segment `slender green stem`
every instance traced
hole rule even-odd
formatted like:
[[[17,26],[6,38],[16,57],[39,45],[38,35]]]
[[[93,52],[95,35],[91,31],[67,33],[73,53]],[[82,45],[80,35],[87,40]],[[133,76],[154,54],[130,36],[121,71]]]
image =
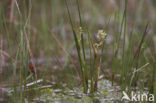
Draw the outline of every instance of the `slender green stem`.
[[[87,86],[88,88],[86,80],[86,75],[85,77],[86,72],[83,70],[86,69],[86,66],[83,65],[86,65],[82,59],[80,51],[80,44],[78,43],[78,39],[75,31],[74,28],[71,17],[69,10],[69,8],[66,0],[65,0],[66,8],[67,6],[68,15],[70,20],[70,24],[71,24],[74,38],[75,44],[76,44],[77,52],[80,64],[81,71],[82,75],[82,80],[85,94],[86,92],[87,94],[87,88],[88,90]]]

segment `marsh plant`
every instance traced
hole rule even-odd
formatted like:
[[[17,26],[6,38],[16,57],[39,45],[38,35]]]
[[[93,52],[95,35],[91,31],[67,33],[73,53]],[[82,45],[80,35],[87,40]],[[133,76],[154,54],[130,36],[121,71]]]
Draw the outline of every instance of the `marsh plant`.
[[[73,25],[73,24],[70,12],[68,6],[67,1],[65,0],[66,5],[70,21],[70,22],[72,29],[73,34],[76,46],[78,57],[80,65],[82,82],[84,90],[84,93],[92,93],[96,91],[97,91],[98,84],[98,80],[101,66],[101,57],[103,56],[98,55],[100,51],[103,52],[103,48],[104,44],[107,34],[102,30],[98,30],[98,34],[97,32],[96,37],[97,40],[94,42],[90,34],[89,30],[82,25],[80,9],[78,0],[76,0],[77,4],[78,12],[79,14],[80,26],[77,31],[75,29]],[[90,52],[90,63],[88,64],[86,59],[85,48],[86,50],[89,46]],[[87,42],[84,41],[84,36],[87,37]],[[85,35],[86,33],[87,35],[87,36]],[[87,33],[84,32],[86,31]],[[88,47],[85,47],[86,46]]]
[[[100,50],[102,54],[103,53],[103,49],[106,37],[107,37],[107,35],[103,30],[99,30],[97,34],[97,42],[94,43],[92,47],[93,49],[93,67],[91,71],[91,86],[90,90],[92,94],[94,91],[97,91],[97,87],[99,76],[100,71],[101,67],[102,60],[102,56],[98,56],[99,53],[100,55]]]
[[[79,27],[78,34],[78,39],[76,34],[75,36],[76,37],[75,39],[75,43],[78,42],[77,48],[77,52],[79,57],[79,59],[81,70],[82,80],[84,89],[84,93],[88,93],[89,90],[89,93],[95,93],[93,92],[97,91],[99,75],[101,67],[102,60],[102,56],[99,54],[103,52],[103,48],[107,34],[102,30],[98,30],[98,33],[97,33],[95,38],[98,40],[94,41],[93,40],[90,36],[90,33],[88,33],[88,40],[86,44],[88,44],[88,46],[90,49],[90,64],[87,64],[85,51],[84,43],[84,39],[82,35],[84,35],[85,34],[82,29],[82,27]]]

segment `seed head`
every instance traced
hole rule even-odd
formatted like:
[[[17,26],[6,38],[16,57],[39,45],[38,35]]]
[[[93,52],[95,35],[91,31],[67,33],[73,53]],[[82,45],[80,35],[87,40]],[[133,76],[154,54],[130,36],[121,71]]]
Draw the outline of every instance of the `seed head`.
[[[97,38],[101,41],[105,40],[107,35],[103,30],[98,30]]]
[[[80,45],[81,37],[81,36],[83,32],[82,27],[79,27],[78,32],[79,36],[78,37],[78,41]]]

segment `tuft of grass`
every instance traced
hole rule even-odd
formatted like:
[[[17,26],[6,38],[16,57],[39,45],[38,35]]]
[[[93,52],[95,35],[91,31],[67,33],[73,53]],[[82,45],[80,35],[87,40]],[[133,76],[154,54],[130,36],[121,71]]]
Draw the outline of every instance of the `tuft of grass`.
[[[98,41],[94,43],[90,35],[89,31],[86,26],[87,32],[88,45],[89,44],[88,46],[90,50],[90,65],[87,64],[86,56],[85,51],[85,49],[88,47],[85,47],[84,36],[85,33],[83,32],[86,30],[82,29],[86,27],[83,27],[83,23],[82,22],[80,9],[79,0],[76,0],[77,7],[79,15],[80,27],[79,25],[78,36],[74,28],[74,26],[72,22],[72,20],[69,9],[68,5],[66,0],[65,1],[66,5],[70,22],[72,28],[74,39],[76,45],[77,51],[78,56],[81,70],[82,80],[84,91],[84,93],[88,93],[89,87],[89,71],[88,67],[90,67],[90,85],[90,93],[94,93],[98,88],[98,82],[100,70],[101,68],[102,56],[99,56],[100,50],[103,52],[104,44],[105,38],[106,40],[106,35],[107,35],[103,30],[99,30],[96,36],[97,36]],[[93,60],[91,59],[93,56]]]
[[[83,45],[83,39],[81,43],[80,44],[81,38],[82,33],[81,35],[82,32],[79,32],[80,37],[78,38],[75,29],[74,31],[74,27],[72,21],[72,20],[69,9],[68,5],[66,0],[65,1],[66,5],[69,17],[70,21],[70,22],[72,29],[73,34],[76,46],[78,56],[79,60],[80,66],[82,77],[82,81],[84,89],[84,93],[87,93],[88,89],[88,86],[87,81],[88,83],[87,77],[87,73],[86,68],[87,70],[85,62],[82,57],[81,52],[81,48],[80,47],[82,42]],[[83,56],[85,57],[85,53]]]

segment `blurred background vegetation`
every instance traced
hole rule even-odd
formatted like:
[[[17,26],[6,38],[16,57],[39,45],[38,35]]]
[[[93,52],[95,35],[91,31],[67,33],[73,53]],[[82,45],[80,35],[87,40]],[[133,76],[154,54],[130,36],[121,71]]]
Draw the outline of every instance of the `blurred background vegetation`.
[[[34,0],[30,3],[29,0],[25,1],[25,0],[21,1],[11,0],[1,0],[1,24],[6,23],[7,29],[8,29],[9,39],[11,43],[11,48],[15,48],[18,48],[16,44],[18,40],[19,30],[19,26],[25,24],[30,11],[31,15],[30,15],[28,28],[26,28],[30,30],[30,43],[33,54],[35,57],[46,56],[50,52],[51,57],[52,55],[51,49],[55,53],[56,51],[55,46],[57,38],[60,43],[61,40],[61,45],[66,48],[67,43],[71,44],[72,40],[72,36],[70,35],[71,29],[64,1],[52,0],[47,1],[43,0],[38,1]],[[97,1],[90,0],[80,1],[81,11],[83,20],[87,25],[89,29],[94,35],[97,31],[97,29],[106,28],[105,30],[112,38],[119,34],[117,28],[120,24],[122,18],[122,14],[124,10],[124,0],[96,0]],[[149,22],[151,26],[151,32],[155,32],[156,13],[155,12],[156,7],[155,0],[141,0],[137,1],[133,0],[129,0],[127,7],[127,27],[128,25],[127,34],[132,30],[136,33],[141,32],[143,27],[146,22]],[[70,9],[76,26],[78,26],[79,19],[75,1],[69,0]],[[1,34],[3,34],[4,41],[2,45],[7,45],[6,32],[3,25],[1,25]],[[16,49],[12,50],[13,57],[16,53]],[[6,46],[4,46],[4,51],[8,50]],[[61,50],[56,53],[61,55]],[[59,49],[59,46],[56,47]]]

